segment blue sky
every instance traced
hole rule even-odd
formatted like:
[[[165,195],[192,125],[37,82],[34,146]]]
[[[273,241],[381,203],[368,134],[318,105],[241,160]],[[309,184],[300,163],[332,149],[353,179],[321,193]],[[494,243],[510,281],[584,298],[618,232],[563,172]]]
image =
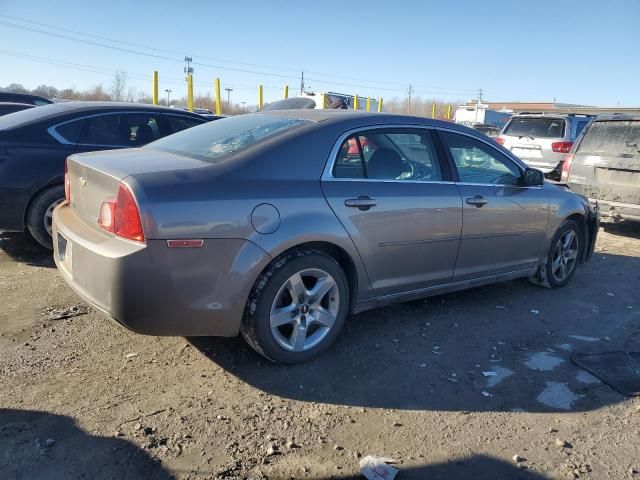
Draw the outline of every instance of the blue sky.
[[[0,87],[16,82],[31,88],[43,83],[61,88],[72,86],[83,89],[101,83],[108,87],[116,69],[129,72],[129,81],[138,89],[151,92],[151,71],[159,70],[161,93],[166,87],[173,90],[172,97],[187,94],[182,71],[185,54],[194,59],[196,93],[213,92],[213,78],[220,77],[223,87],[234,88],[231,101],[257,103],[257,84],[264,84],[266,102],[280,97],[283,84],[289,84],[291,93],[298,91],[302,67],[312,89],[388,98],[404,97],[410,83],[419,97],[449,100],[469,100],[482,87],[488,100],[556,101],[596,105],[640,106],[640,0],[578,1],[384,1],[197,1],[173,2],[0,0]],[[15,27],[17,25],[167,58],[156,58],[71,40]],[[81,70],[43,63],[42,59],[88,66],[101,72]],[[121,43],[81,35],[53,27],[115,39]],[[21,21],[6,16],[23,18],[46,26]]]

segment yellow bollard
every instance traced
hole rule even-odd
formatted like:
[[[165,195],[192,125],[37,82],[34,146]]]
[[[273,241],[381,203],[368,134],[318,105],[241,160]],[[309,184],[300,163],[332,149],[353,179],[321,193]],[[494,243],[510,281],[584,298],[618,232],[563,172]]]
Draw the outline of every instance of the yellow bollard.
[[[436,105],[434,102],[432,105],[432,119],[435,119],[436,117]]]
[[[158,105],[159,101],[158,90],[159,92],[158,85],[158,71],[154,71],[153,74],[153,86],[152,101],[153,105]]]
[[[366,111],[369,112],[370,112],[370,97],[367,97],[366,100]]]
[[[221,115],[222,113],[222,109],[220,91],[220,79],[216,78],[214,83],[215,89],[215,111],[216,115]]]
[[[379,97],[378,104],[377,112],[382,112],[383,97]]]
[[[284,87],[283,94],[283,98],[286,99],[288,98],[288,85],[285,85]]]
[[[354,97],[354,107],[353,105],[354,110],[358,110],[359,108],[359,101],[357,93]]]
[[[193,112],[194,105],[193,104],[193,75],[189,74],[187,78],[188,89],[187,102],[187,107],[190,112]]]
[[[258,98],[258,108],[260,111],[263,107],[263,86],[261,85],[259,85]]]
[[[449,105],[447,105],[447,112],[446,117],[447,119],[451,119],[451,113],[452,107],[449,103]]]

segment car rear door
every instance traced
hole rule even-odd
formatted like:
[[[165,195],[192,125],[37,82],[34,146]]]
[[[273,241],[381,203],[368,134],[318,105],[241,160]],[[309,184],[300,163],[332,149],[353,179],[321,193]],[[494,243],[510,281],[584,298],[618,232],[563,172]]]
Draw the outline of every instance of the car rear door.
[[[322,179],[322,189],[329,204],[350,235],[363,261],[376,296],[380,298],[428,288],[451,282],[460,238],[462,219],[460,195],[451,178],[451,174],[430,129],[392,127],[366,129],[345,134],[337,142]]]
[[[570,164],[570,170],[568,182],[572,190],[588,197],[609,202],[634,205],[640,205],[640,120],[618,119],[610,120],[596,120],[587,128],[575,149]],[[615,206],[611,212],[615,214]]]
[[[462,281],[530,268],[537,263],[542,253],[541,249],[547,227],[549,211],[547,196],[542,187],[530,187],[522,185],[523,168],[484,139],[460,132],[442,131],[440,133],[456,175],[457,184],[462,199],[463,225],[460,248],[455,268],[454,281]]]

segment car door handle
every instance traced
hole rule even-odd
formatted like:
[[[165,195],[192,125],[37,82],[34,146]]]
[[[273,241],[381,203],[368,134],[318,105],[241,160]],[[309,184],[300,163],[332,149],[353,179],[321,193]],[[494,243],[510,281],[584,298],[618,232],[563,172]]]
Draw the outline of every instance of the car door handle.
[[[344,203],[346,207],[354,207],[359,209],[365,211],[372,207],[377,205],[377,201],[367,196],[359,196],[358,198],[346,199]]]
[[[466,203],[470,205],[473,205],[479,208],[483,206],[488,203],[487,199],[480,195],[476,195],[475,197],[468,198],[466,199]]]

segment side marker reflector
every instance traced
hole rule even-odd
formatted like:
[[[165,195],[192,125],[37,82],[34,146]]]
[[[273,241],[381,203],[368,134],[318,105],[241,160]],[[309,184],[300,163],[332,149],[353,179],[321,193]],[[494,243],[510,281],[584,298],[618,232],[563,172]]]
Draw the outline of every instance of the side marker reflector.
[[[204,243],[204,239],[189,239],[185,240],[167,240],[167,244],[168,248],[198,248],[202,247]]]

